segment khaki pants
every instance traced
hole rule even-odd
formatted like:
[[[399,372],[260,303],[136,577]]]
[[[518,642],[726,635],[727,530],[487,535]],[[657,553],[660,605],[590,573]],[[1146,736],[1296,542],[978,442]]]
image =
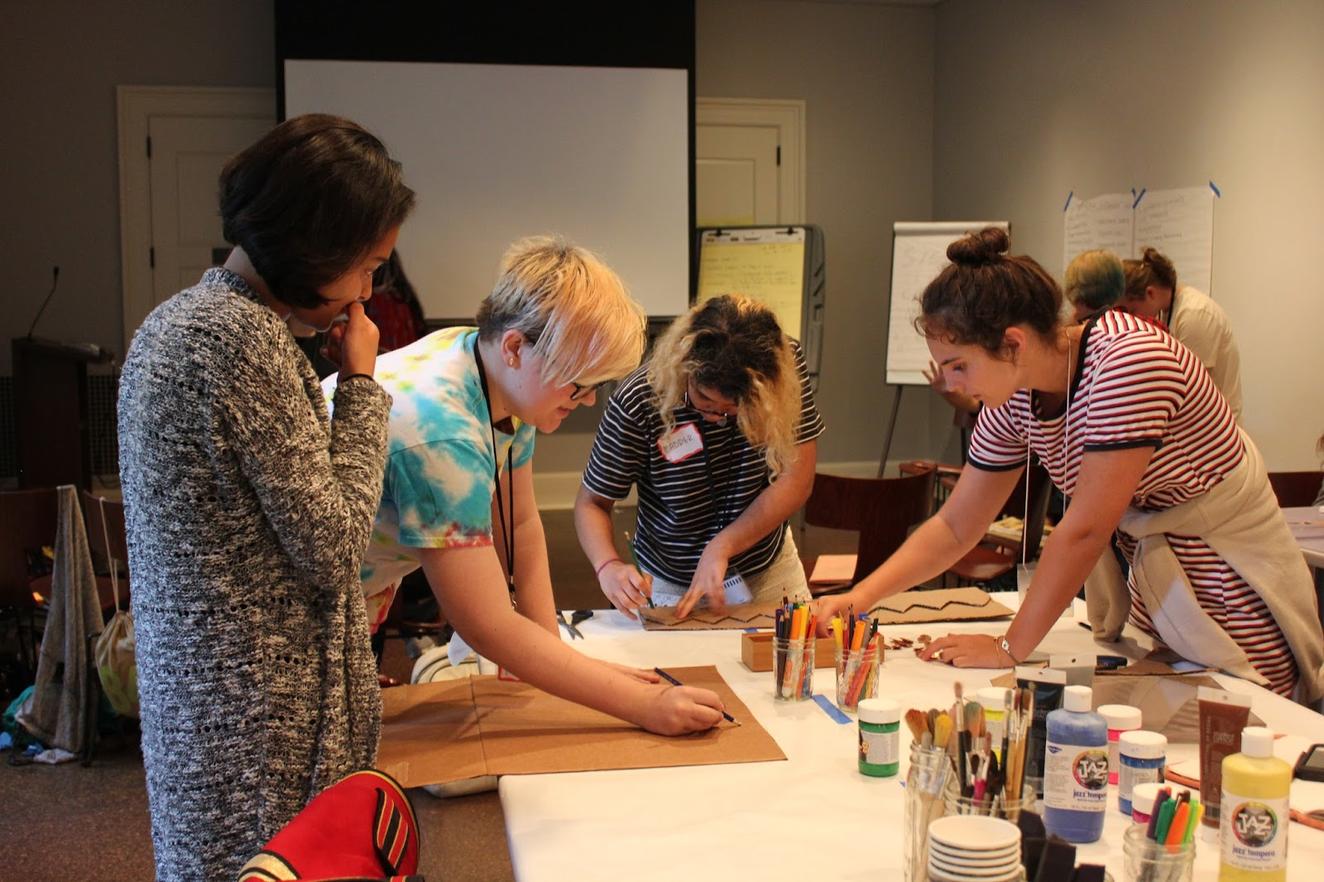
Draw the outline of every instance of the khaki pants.
[[[783,547],[767,569],[754,576],[744,576],[755,602],[780,601],[784,595],[793,601],[807,601],[811,599],[806,578],[790,528],[786,527]],[[676,606],[688,590],[689,585],[678,585],[652,573],[653,577],[653,601],[656,606]]]

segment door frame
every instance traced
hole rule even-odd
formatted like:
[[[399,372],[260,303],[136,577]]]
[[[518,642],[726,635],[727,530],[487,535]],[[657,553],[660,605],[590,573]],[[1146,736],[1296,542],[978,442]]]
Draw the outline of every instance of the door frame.
[[[154,306],[150,250],[153,243],[151,224],[150,162],[147,152],[149,121],[154,116],[269,117],[275,120],[275,91],[266,88],[189,87],[120,85],[116,87],[118,147],[123,343],[126,353],[134,332]]]
[[[753,126],[777,128],[780,149],[778,223],[795,224],[805,222],[806,156],[805,141],[806,108],[804,99],[749,99],[700,97],[696,99],[695,125]]]

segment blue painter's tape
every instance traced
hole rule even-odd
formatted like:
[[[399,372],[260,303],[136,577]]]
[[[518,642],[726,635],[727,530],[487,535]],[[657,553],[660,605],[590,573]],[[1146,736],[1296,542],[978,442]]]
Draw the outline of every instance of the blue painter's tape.
[[[1221,198],[1221,191],[1214,182],[1210,179],[1209,184],[1211,189],[1214,193],[1216,197]]]
[[[1135,198],[1133,204],[1133,209],[1135,209],[1143,199],[1147,192],[1147,188],[1142,188]]]
[[[820,693],[813,694],[813,699],[828,716],[839,724],[849,724],[852,720],[844,713],[832,702],[827,697]]]
[[[1069,191],[1067,199],[1063,209],[1064,213],[1068,209],[1071,203],[1075,191]]]
[[[754,627],[751,627],[743,629],[745,633],[757,633],[760,629]]]

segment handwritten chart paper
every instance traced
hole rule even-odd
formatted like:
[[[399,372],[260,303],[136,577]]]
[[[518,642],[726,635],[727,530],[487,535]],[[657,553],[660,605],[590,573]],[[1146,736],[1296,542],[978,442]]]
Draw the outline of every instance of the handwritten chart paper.
[[[802,334],[805,245],[805,229],[790,228],[705,231],[702,235],[698,284],[698,303],[725,294],[744,294],[764,303],[774,312],[784,333],[796,338]]]
[[[1212,296],[1211,282],[1214,194],[1208,185],[1190,188],[1149,191],[1143,195],[1135,209],[1135,256],[1139,256],[1147,245],[1153,247],[1168,257],[1176,268],[1179,285],[1190,285]]]
[[[1064,215],[1064,244],[1063,271],[1081,253],[1092,250],[1109,250],[1121,258],[1128,258],[1133,252],[1133,231],[1134,223],[1133,198],[1129,193],[1102,194],[1087,200],[1072,199]]]

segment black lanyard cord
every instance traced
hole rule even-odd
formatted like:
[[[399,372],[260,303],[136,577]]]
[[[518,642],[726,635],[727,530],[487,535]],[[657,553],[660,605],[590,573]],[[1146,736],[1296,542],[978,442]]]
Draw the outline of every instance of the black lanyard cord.
[[[492,411],[491,398],[485,371],[480,355],[477,341],[475,341],[474,356],[484,400],[488,411],[488,419],[493,451],[493,491],[498,510],[498,517],[503,530],[507,588],[513,600],[515,589],[515,555],[514,544],[515,522],[515,510],[513,484],[513,438],[507,449],[506,464],[510,518],[506,520],[505,505],[503,507],[500,490],[500,468],[498,463],[495,425],[492,419]]]

